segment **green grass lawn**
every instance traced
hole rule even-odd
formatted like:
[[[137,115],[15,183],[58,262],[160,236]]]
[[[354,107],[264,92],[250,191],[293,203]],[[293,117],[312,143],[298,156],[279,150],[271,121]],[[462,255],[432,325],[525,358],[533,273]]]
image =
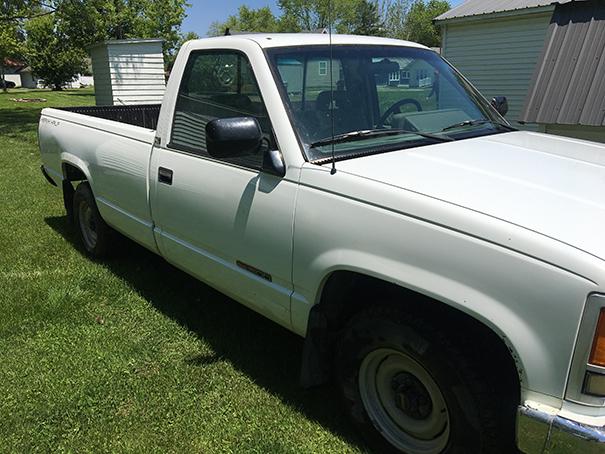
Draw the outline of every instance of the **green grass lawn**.
[[[303,340],[177,270],[139,246],[123,239],[118,257],[97,263],[85,257],[65,216],[60,190],[49,185],[41,175],[36,130],[41,107],[94,104],[90,88],[60,92],[41,90],[11,90],[0,97],[0,452],[71,451],[136,452],[357,452],[362,449],[339,409],[335,391],[330,386],[306,392],[297,386]],[[45,103],[17,103],[9,99],[24,97],[47,98]]]

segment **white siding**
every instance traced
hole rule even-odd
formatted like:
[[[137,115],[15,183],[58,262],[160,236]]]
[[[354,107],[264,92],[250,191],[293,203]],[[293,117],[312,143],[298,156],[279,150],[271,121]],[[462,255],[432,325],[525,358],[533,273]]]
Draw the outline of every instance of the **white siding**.
[[[109,105],[113,104],[112,89],[109,77],[109,68],[107,64],[107,46],[94,46],[91,51],[91,59],[95,90],[96,105]]]
[[[20,74],[21,82],[21,86],[25,88],[37,88],[39,79],[33,77],[31,72],[27,71],[28,72],[23,72]]]
[[[470,20],[444,24],[443,56],[467,77],[476,88],[488,99],[500,95],[506,96],[509,103],[509,112],[506,116],[509,121],[515,122],[519,118],[532,78],[535,66],[541,54],[552,12],[540,14],[530,14],[487,20]],[[525,129],[538,129],[533,125],[526,125]]]
[[[4,79],[7,81],[14,82],[16,87],[21,87],[22,83],[21,82],[21,78],[20,74],[5,74]]]
[[[111,41],[95,47],[91,53],[93,64],[93,73],[95,77],[95,89],[97,105],[146,104],[156,104],[161,103],[165,89],[164,64],[161,41],[141,41]]]

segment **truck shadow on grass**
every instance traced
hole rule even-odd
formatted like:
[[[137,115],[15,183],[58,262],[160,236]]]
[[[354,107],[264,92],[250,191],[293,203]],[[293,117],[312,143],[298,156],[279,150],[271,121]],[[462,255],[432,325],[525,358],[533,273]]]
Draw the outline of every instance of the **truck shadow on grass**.
[[[0,135],[15,138],[22,138],[24,133],[31,133],[37,130],[40,113],[40,109],[0,109]]]
[[[303,342],[301,338],[174,267],[163,259],[126,238],[119,237],[116,257],[101,262],[115,274],[126,281],[158,310],[185,327],[211,346],[216,355],[183,358],[188,363],[199,367],[224,358],[249,377],[257,384],[280,398],[283,402],[301,412],[309,419],[315,421],[363,451],[363,442],[355,435],[340,408],[336,389],[331,385],[309,390],[302,389],[298,383]],[[74,227],[69,224],[66,216],[45,218],[45,222],[83,254],[84,252]]]

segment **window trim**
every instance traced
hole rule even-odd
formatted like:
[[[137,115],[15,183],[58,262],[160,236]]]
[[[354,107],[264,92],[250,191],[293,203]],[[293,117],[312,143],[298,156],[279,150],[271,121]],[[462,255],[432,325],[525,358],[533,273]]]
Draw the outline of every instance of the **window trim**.
[[[329,47],[324,44],[315,44],[311,45],[294,45],[271,47],[263,48],[263,53],[278,90],[282,102],[286,111],[290,126],[296,138],[300,152],[305,162],[316,163],[315,160],[310,158],[307,153],[306,145],[295,125],[294,114],[291,106],[289,102],[289,96],[277,69],[277,65],[274,64],[278,55],[295,51],[304,51],[315,48],[319,49]],[[444,57],[429,49],[419,48],[399,44],[395,45],[379,45],[338,44],[333,47],[344,48],[360,47],[364,48],[368,47],[401,48],[413,49],[424,52],[432,52],[437,55],[459,80],[460,84],[458,91],[462,90],[470,96],[474,102],[485,116],[493,119],[502,118],[490,104],[490,103],[466,77],[459,71]],[[465,133],[460,135],[457,140],[478,137],[474,134],[469,134]],[[485,135],[498,134],[496,132]]]
[[[172,113],[172,120],[170,128],[170,139],[165,148],[170,151],[176,152],[203,159],[255,172],[262,172],[262,158],[258,167],[253,167],[235,163],[226,160],[214,158],[208,155],[207,150],[203,155],[198,149],[194,149],[186,145],[176,144],[173,139],[178,99],[185,82],[185,72],[190,61],[200,55],[211,55],[215,54],[222,55],[226,54],[230,55],[234,55],[245,58],[251,70],[251,74],[259,96],[266,113],[269,124],[270,133],[278,151],[279,147],[272,122],[267,109],[266,104],[261,92],[256,75],[251,64],[250,59],[246,53],[237,49],[222,48],[220,49],[202,49],[192,50],[189,55],[182,73]],[[241,80],[241,60],[238,59],[238,89],[240,88]]]
[[[318,60],[318,75],[321,76],[327,76],[328,74],[328,61],[324,60]],[[322,68],[323,66],[323,70]]]

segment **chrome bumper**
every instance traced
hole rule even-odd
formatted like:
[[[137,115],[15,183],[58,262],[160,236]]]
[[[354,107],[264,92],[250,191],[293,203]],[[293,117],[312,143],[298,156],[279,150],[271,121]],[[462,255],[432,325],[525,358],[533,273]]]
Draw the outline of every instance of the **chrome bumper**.
[[[605,453],[605,427],[593,427],[523,405],[518,407],[517,424],[517,444],[519,449],[526,454],[561,454],[580,453],[584,454]]]

